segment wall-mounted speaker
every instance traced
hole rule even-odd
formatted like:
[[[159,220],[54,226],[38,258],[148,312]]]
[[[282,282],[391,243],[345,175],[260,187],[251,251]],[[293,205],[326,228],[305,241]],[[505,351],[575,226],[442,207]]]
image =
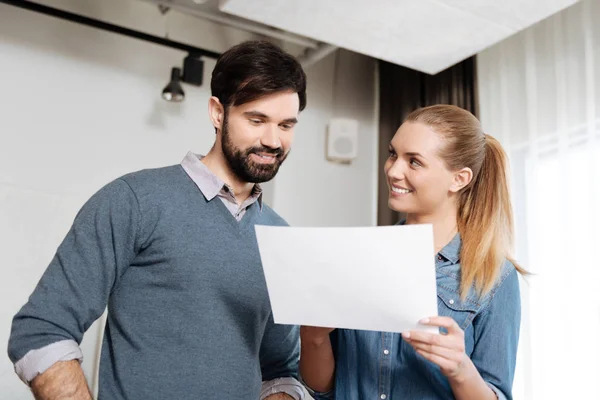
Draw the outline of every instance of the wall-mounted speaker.
[[[340,118],[335,118],[330,120],[327,131],[327,135],[326,158],[330,161],[345,163],[349,163],[358,156],[358,120]]]

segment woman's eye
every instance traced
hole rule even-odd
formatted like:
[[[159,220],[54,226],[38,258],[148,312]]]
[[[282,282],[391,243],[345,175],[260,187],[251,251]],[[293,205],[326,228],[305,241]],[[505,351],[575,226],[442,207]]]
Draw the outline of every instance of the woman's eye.
[[[423,166],[415,159],[411,159],[410,162],[411,165],[417,167]]]
[[[252,119],[250,120],[251,124],[256,125],[258,125],[262,123],[262,122],[263,121],[259,120]]]

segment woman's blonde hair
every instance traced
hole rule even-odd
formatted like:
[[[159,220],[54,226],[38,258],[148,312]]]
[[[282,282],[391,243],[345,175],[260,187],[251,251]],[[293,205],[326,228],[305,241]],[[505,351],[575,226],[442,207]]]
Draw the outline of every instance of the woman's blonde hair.
[[[461,255],[461,276],[460,289],[461,297],[465,297],[473,285],[480,296],[488,293],[493,287],[505,259],[510,260],[521,275],[528,272],[517,264],[512,256],[513,244],[513,215],[509,192],[507,156],[499,142],[491,136],[483,133],[480,122],[473,114],[459,107],[448,105],[436,105],[415,110],[407,117],[405,121],[422,123],[430,127],[443,137],[445,143],[439,154],[449,170],[454,171],[467,167],[472,170],[473,176],[471,181],[459,194],[457,225],[462,240]]]

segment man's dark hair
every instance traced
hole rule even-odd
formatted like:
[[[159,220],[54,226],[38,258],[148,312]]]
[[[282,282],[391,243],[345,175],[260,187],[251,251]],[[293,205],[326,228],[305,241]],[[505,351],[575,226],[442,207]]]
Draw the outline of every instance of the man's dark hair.
[[[302,111],[306,105],[306,76],[299,62],[292,56],[277,46],[265,41],[246,41],[231,48],[221,55],[218,59],[212,74],[211,87],[212,96],[217,97],[226,110],[230,106],[241,105],[258,99],[264,96],[282,91],[291,90],[298,94],[300,102],[299,110]]]

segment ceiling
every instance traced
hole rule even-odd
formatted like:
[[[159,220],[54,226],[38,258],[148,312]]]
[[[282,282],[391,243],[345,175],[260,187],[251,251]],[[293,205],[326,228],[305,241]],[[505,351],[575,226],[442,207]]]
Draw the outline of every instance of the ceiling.
[[[282,30],[298,36],[333,45],[427,73],[435,74],[536,23],[575,3],[579,0],[219,0],[171,0],[171,2],[193,9],[214,11]]]

